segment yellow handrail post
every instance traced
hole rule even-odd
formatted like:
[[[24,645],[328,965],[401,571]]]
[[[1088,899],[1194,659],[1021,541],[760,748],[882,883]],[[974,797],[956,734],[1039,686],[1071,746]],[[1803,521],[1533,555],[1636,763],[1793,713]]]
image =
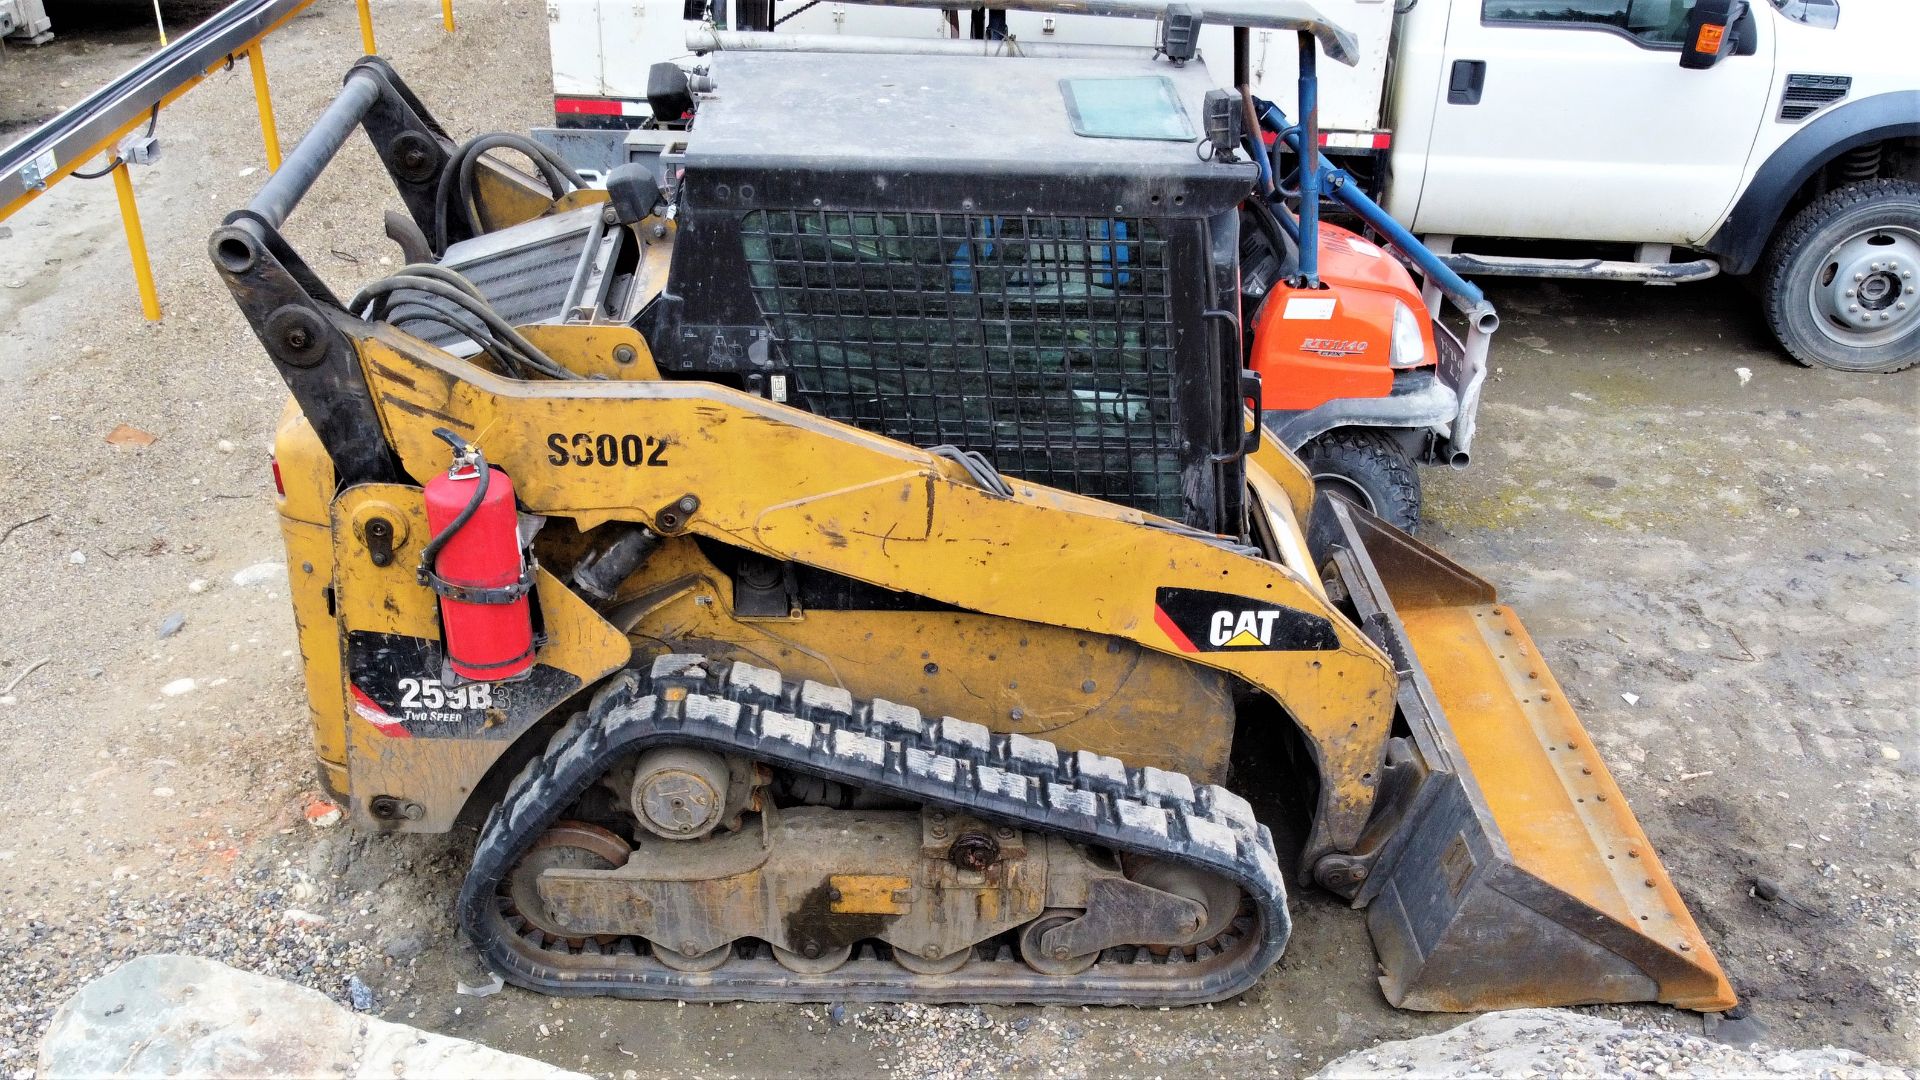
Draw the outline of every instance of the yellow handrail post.
[[[247,52],[265,148],[266,161],[270,172],[276,172],[281,166],[281,151],[269,88],[268,78],[262,52],[264,41],[255,41]]]
[[[377,54],[371,15],[369,0],[356,0],[364,54],[370,56]]]
[[[455,30],[455,25],[453,5],[453,0],[441,0],[444,31],[451,33]]]
[[[157,322],[162,318],[162,314],[127,165],[124,161],[119,161],[111,170],[129,248],[132,266],[144,316],[149,322]]]

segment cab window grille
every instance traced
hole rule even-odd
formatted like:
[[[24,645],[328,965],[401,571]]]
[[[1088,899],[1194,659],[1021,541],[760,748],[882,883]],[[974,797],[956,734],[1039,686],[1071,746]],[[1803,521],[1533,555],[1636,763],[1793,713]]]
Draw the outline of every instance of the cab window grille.
[[[744,216],[742,232],[752,291],[803,404],[820,414],[920,446],[950,444],[982,452],[1004,473],[1177,518],[1184,516],[1175,404],[1173,306],[1166,239],[1153,221],[1136,218],[887,212],[759,210]]]

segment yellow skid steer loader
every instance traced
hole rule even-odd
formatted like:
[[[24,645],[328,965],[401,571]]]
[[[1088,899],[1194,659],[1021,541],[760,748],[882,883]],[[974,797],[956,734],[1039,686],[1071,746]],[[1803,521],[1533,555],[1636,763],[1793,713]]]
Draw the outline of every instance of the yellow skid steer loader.
[[[1237,316],[1240,211],[1256,169],[1233,155],[1241,97],[1209,87],[1203,66],[1122,51],[1044,61],[953,55],[729,53],[714,57],[689,130],[636,133],[633,162],[591,190],[539,144],[507,134],[455,144],[389,67],[369,57],[259,195],[213,234],[209,253],[292,394],[278,432],[275,469],[321,777],[358,829],[428,832],[481,823],[458,915],[484,959],[511,982],[543,992],[690,999],[1182,1004],[1223,999],[1250,988],[1287,945],[1287,877],[1364,908],[1392,1004],[1430,1011],[1652,999],[1703,1011],[1733,1006],[1730,985],[1528,633],[1489,583],[1348,503],[1322,498],[1314,551],[1305,537],[1316,494],[1300,463],[1261,434]],[[280,235],[285,219],[355,130],[365,130],[407,209],[386,222],[410,265],[341,302]],[[1311,815],[1292,876],[1228,768],[1236,742],[1287,739],[1299,774],[1256,779],[1300,794]],[[1226,4],[1223,20],[1298,34],[1341,59],[1348,39],[1303,4]],[[1103,0],[1102,13],[1153,14],[1164,4]],[[1081,0],[1022,0],[1039,10],[1082,10]]]

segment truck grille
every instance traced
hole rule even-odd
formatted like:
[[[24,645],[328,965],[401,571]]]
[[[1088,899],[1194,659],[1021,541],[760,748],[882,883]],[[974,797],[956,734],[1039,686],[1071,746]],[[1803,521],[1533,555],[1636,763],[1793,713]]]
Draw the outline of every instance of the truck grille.
[[[1805,74],[1789,74],[1786,79],[1777,119],[1786,122],[1797,122],[1831,103],[1848,96],[1852,79],[1848,76]]]
[[[922,447],[947,444],[981,452],[1004,473],[1176,518],[1184,516],[1175,400],[1173,306],[1166,240],[1152,220],[1136,218],[756,209],[741,221],[752,292],[792,378],[795,398],[816,413]]]

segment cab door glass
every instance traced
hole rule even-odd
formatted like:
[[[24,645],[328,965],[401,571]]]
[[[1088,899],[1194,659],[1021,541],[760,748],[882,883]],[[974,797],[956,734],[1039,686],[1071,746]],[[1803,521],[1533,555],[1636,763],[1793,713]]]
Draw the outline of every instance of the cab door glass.
[[[1597,29],[1615,32],[1649,47],[1678,47],[1685,36],[1687,14],[1694,5],[1694,0],[1482,0],[1482,22],[1489,24],[1517,24],[1574,29]]]

